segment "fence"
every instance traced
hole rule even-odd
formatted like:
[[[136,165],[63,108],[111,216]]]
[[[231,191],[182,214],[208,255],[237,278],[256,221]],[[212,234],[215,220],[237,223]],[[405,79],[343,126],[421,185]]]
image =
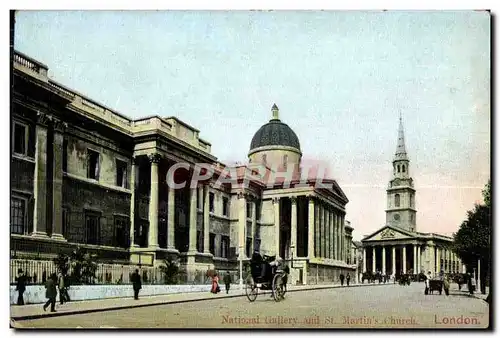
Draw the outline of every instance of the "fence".
[[[138,269],[141,276],[142,283],[147,284],[162,284],[163,280],[163,273],[159,267],[148,267],[132,265],[123,265],[98,263],[94,279],[88,284],[131,284],[130,277],[133,272]],[[28,276],[28,284],[43,284],[52,273],[58,273],[57,265],[53,261],[37,260],[10,259],[10,283],[15,284],[18,270],[21,269]],[[179,283],[184,284],[187,279],[184,273],[181,271],[178,277]],[[72,275],[72,268],[70,267],[68,274]]]

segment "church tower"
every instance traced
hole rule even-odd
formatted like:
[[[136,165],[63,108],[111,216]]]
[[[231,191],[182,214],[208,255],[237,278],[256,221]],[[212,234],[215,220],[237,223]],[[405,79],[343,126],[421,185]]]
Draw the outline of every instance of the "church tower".
[[[415,191],[413,181],[410,175],[410,162],[407,155],[405,145],[403,123],[400,115],[399,122],[398,139],[396,152],[392,162],[393,164],[393,174],[388,186],[387,195],[386,224],[398,227],[408,231],[416,232],[416,220]]]

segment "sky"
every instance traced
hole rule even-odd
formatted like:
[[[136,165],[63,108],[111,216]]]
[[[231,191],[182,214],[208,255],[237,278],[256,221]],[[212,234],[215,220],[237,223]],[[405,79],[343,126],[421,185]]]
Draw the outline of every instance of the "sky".
[[[346,218],[354,228],[353,236],[356,241],[385,225],[386,189],[392,174],[392,161],[396,148],[400,112],[403,119],[410,170],[416,189],[417,231],[450,234],[456,231],[474,204],[482,201],[481,191],[490,177],[490,17],[487,12],[471,11],[426,12],[312,11],[26,11],[17,13],[15,32],[15,48],[49,66],[49,77],[131,118],[137,118],[149,115],[176,116],[201,131],[199,136],[212,144],[212,153],[222,162],[246,161],[253,134],[270,119],[273,102],[280,108],[280,118],[292,128],[299,138],[304,158],[320,159],[328,162],[332,174],[349,199]]]

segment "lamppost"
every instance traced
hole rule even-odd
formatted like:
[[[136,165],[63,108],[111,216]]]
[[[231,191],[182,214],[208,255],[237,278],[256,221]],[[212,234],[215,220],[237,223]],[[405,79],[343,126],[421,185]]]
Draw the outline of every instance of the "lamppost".
[[[294,269],[293,268],[294,256],[293,257],[295,246],[293,245],[290,246],[291,252],[291,259],[290,268]]]

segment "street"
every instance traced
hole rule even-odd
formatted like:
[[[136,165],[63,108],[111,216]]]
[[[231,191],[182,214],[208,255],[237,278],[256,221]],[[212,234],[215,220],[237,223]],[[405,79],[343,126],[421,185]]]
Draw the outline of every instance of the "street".
[[[409,286],[389,284],[385,286],[342,288],[288,293],[284,301],[276,303],[267,294],[259,296],[255,302],[251,303],[244,297],[146,307],[39,319],[18,321],[18,327],[27,328],[252,328],[382,328],[484,328],[488,326],[488,303],[459,292],[453,284],[450,296],[440,295],[423,295],[423,283],[414,283]]]

